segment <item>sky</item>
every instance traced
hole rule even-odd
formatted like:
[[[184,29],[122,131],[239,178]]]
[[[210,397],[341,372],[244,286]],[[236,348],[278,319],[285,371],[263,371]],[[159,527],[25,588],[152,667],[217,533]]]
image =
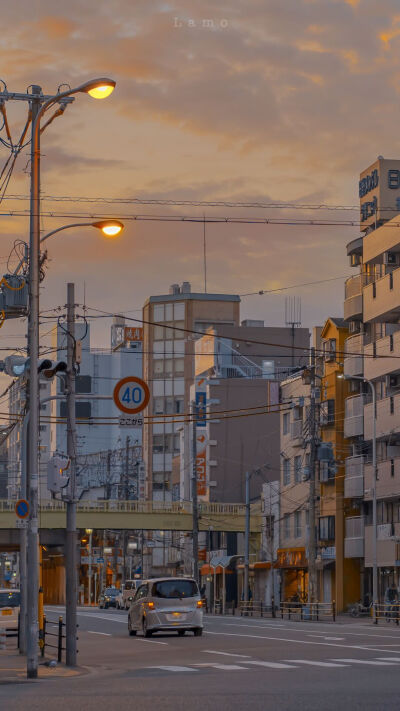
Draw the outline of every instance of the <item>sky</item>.
[[[42,134],[42,176],[43,210],[60,216],[42,218],[42,234],[76,219],[73,214],[111,216],[159,215],[281,218],[285,220],[358,219],[358,211],[297,209],[303,205],[357,206],[359,173],[379,156],[400,157],[400,8],[398,0],[257,0],[157,2],[153,0],[87,0],[83,1],[16,0],[3,6],[0,45],[0,76],[9,91],[25,91],[30,84],[39,84],[45,93],[53,94],[61,83],[73,87],[95,76],[110,76],[117,81],[116,90],[102,103],[82,94]],[[123,235],[114,241],[103,238],[93,229],[68,230],[48,241],[48,260],[41,292],[42,310],[65,305],[67,280],[76,282],[77,301],[108,312],[129,312],[133,318],[149,294],[166,293],[173,282],[190,281],[195,292],[204,290],[203,223],[127,221]],[[356,226],[294,225],[206,224],[208,291],[244,294],[321,280],[336,280],[286,291],[302,298],[302,325],[311,327],[343,312],[343,280],[351,274],[344,246],[360,233]],[[242,318],[264,318],[266,325],[285,325],[285,292],[242,297]],[[106,203],[102,198],[128,198],[292,204],[292,208],[162,206]],[[29,195],[29,155],[26,147],[18,158],[0,212],[28,208],[28,201],[6,198]],[[6,271],[7,259],[15,239],[28,240],[28,218],[0,215],[1,236],[0,263]],[[7,114],[13,136],[17,138],[25,120],[26,104],[8,101]],[[24,323],[8,322],[1,331],[3,348],[23,343]],[[108,321],[95,323],[95,346],[109,346]],[[0,145],[0,170],[9,153]],[[73,197],[75,201],[57,202],[46,196]]]

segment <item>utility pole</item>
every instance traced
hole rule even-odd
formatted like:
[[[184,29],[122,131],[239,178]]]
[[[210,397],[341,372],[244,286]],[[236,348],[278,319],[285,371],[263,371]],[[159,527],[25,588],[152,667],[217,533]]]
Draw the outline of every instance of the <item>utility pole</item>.
[[[29,253],[29,304],[28,327],[28,356],[30,360],[28,387],[28,406],[30,413],[30,419],[28,433],[28,451],[27,488],[30,509],[28,522],[27,543],[27,641],[27,677],[31,679],[37,678],[38,672],[38,613],[39,567],[38,494],[38,468],[39,416],[39,376],[37,366],[39,355],[39,271],[40,249],[40,133],[37,129],[37,118],[41,109],[42,95],[41,87],[34,85],[30,99],[31,115],[31,162],[30,185],[30,230]]]
[[[129,450],[130,438],[128,435],[126,438],[125,461],[124,484],[124,494],[125,500],[126,502],[129,498]]]
[[[67,407],[67,453],[70,461],[69,470],[70,479],[67,506],[66,555],[66,665],[71,666],[76,666],[77,660],[76,637],[77,627],[77,554],[76,507],[76,457],[77,451],[75,399],[75,364],[74,360],[75,350],[75,303],[74,284],[68,282],[67,289],[67,366],[66,379],[67,391],[66,395]]]
[[[198,534],[199,530],[198,513],[197,477],[197,411],[196,404],[193,400],[191,409],[192,413],[192,496],[192,512],[193,530],[192,534],[193,548],[193,576],[197,583],[199,583],[198,550]]]
[[[317,443],[318,438],[317,421],[316,422],[318,410],[316,403],[316,365],[315,348],[311,347],[310,380],[310,476],[309,499],[309,534],[308,557],[308,603],[316,602],[317,589],[316,578],[316,516],[315,505],[316,483]]]
[[[244,584],[243,599],[246,604],[249,600],[249,559],[250,537],[250,478],[251,474],[248,470],[245,475],[245,504],[246,508],[245,513],[245,546],[244,569]]]

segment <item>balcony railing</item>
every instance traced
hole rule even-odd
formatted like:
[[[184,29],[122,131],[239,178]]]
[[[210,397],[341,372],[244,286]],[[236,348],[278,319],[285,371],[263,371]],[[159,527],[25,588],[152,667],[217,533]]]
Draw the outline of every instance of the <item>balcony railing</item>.
[[[347,376],[361,375],[363,372],[363,334],[358,333],[347,338],[345,342],[344,349],[345,353],[344,360],[344,375]]]
[[[291,435],[291,440],[294,441],[302,440],[303,436],[303,421],[300,419],[292,422],[290,431]]]
[[[345,558],[361,558],[364,554],[364,526],[365,522],[364,517],[349,517],[345,519],[345,529],[344,552]]]
[[[362,498],[364,494],[364,456],[358,456],[346,458],[345,463],[344,498]]]
[[[345,437],[353,437],[363,435],[363,428],[364,406],[366,399],[365,395],[361,394],[346,398],[345,403],[344,434]]]

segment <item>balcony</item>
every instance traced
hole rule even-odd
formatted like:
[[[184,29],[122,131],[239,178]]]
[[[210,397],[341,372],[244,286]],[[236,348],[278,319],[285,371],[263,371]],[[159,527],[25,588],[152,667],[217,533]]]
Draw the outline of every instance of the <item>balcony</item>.
[[[344,349],[345,353],[344,360],[344,376],[359,376],[363,374],[363,334],[358,333],[347,338],[345,342]]]
[[[364,425],[363,426],[364,412],[364,407],[366,396],[362,394],[346,398],[345,403],[344,434],[344,438],[354,437],[363,435]]]
[[[388,374],[396,373],[400,373],[400,331],[395,331],[394,333],[383,338],[377,340],[375,344],[371,343],[364,347],[365,358],[364,361],[364,376],[369,380],[380,378]]]
[[[299,420],[294,420],[291,424],[290,434],[291,436],[291,443],[293,447],[299,446],[303,446],[303,422],[300,418]]]
[[[395,270],[365,287],[363,291],[363,295],[364,313],[363,318],[364,322],[397,322],[400,317],[400,268]]]
[[[364,556],[364,517],[349,517],[345,519],[344,558],[360,558]]]
[[[345,464],[344,495],[345,498],[362,498],[364,495],[364,456],[346,457]]]
[[[400,546],[398,542],[400,535],[400,523],[393,524],[383,524],[377,526],[377,559],[378,567],[392,567],[397,566],[400,559]],[[373,563],[373,526],[369,525],[365,527],[365,567],[372,567]]]
[[[400,432],[400,420],[399,416],[400,410],[400,393],[391,397],[383,398],[377,402],[376,411],[376,432],[377,438],[385,439],[392,438],[394,434]],[[371,402],[364,408],[364,440],[372,440],[373,434],[373,407]]]
[[[400,456],[395,456],[392,458],[378,462],[378,467],[376,487],[378,499],[386,499],[388,500],[400,497]],[[364,468],[365,484],[365,500],[372,500],[373,480],[373,468],[371,463],[367,463]],[[396,447],[398,451],[400,448]]]
[[[366,275],[362,274],[358,274],[346,280],[345,285],[344,317],[345,320],[361,320],[363,313],[363,287],[366,283]]]

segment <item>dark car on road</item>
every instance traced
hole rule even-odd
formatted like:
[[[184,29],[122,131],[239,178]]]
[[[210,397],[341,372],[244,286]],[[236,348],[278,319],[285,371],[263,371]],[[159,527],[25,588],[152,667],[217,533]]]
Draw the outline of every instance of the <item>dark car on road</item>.
[[[110,588],[105,589],[101,594],[99,598],[99,607],[106,609],[110,607],[117,607],[117,597],[120,591],[116,588]]]

